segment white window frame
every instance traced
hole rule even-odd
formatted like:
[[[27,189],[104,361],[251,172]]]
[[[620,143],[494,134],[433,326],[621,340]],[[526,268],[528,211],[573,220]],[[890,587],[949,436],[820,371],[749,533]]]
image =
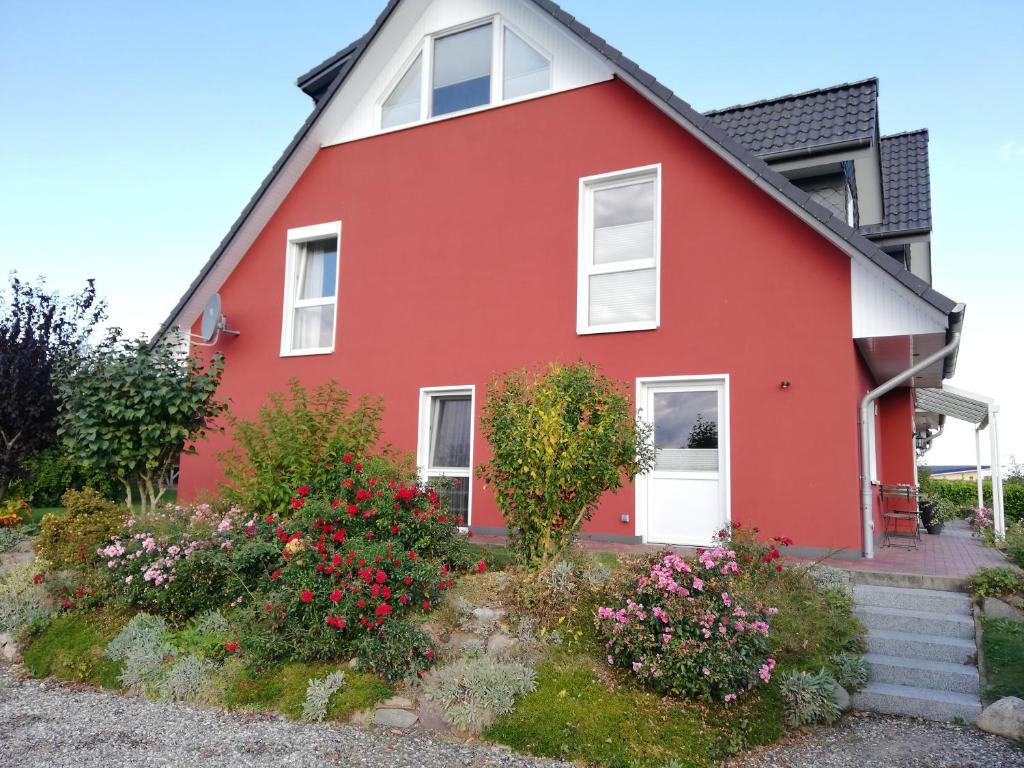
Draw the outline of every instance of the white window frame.
[[[870,455],[871,459],[869,467],[869,479],[872,484],[879,484],[878,444],[877,437],[878,420],[879,412],[877,400],[872,403],[872,412],[870,421],[868,427],[868,442]]]
[[[472,480],[476,424],[476,406],[475,385],[454,385],[420,388],[419,395],[417,453],[417,472],[425,483],[430,476],[437,476],[463,479],[468,483],[467,515],[462,527],[467,529],[470,525],[473,507],[473,484]],[[430,430],[433,398],[441,396],[464,395],[469,394],[472,411],[469,450],[469,468],[434,468],[429,466]]]
[[[375,103],[375,125],[379,133],[387,133],[408,128],[417,125],[449,119],[550,94],[554,89],[554,60],[549,52],[516,26],[508,23],[500,14],[493,14],[429,34],[416,46]],[[481,26],[492,24],[492,55],[490,99],[488,103],[436,116],[432,114],[434,45],[437,39]],[[550,70],[548,88],[513,98],[504,99],[504,31],[506,27],[548,60]],[[386,128],[382,127],[384,104],[421,52],[420,112],[419,119]]]
[[[660,327],[660,299],[661,229],[662,225],[661,204],[662,169],[659,163],[640,167],[583,177],[579,181],[577,318],[577,333],[581,335],[649,330]],[[599,265],[593,264],[593,196],[595,191],[627,185],[653,176],[654,186],[654,253],[652,259],[642,259]],[[655,311],[653,320],[596,325],[591,325],[589,320],[590,290],[590,277],[594,275],[634,271],[655,268]]]
[[[340,278],[341,258],[341,237],[342,221],[335,221],[326,223],[288,229],[287,236],[281,346],[280,356],[286,357],[330,354],[334,352],[337,342],[338,308],[338,290]],[[298,290],[297,270],[299,266],[300,246],[307,242],[332,238],[336,238],[337,246],[337,260],[335,274],[334,297],[328,298],[299,300],[297,296]],[[332,344],[328,347],[304,349],[294,349],[292,343],[295,310],[310,306],[324,306],[332,303],[334,310]]]

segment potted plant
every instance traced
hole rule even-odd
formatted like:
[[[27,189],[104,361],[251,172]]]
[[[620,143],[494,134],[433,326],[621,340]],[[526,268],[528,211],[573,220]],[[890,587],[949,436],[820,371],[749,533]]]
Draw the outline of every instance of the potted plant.
[[[950,500],[940,497],[929,497],[928,499],[931,503],[931,513],[926,521],[923,514],[922,520],[928,533],[934,535],[940,534],[946,521],[956,519],[959,515],[960,511],[958,505]]]

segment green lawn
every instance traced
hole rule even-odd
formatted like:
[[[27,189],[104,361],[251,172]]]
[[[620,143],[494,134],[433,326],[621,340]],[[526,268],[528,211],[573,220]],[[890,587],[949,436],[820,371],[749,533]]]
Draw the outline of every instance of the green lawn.
[[[984,698],[988,701],[993,701],[1006,696],[1024,697],[1024,622],[1002,619],[985,619],[983,623],[983,658],[987,680]]]

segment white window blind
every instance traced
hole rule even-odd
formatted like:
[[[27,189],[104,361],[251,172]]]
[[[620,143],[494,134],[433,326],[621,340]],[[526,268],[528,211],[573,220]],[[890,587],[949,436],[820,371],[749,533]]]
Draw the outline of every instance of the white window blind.
[[[657,327],[659,307],[659,249],[660,231],[659,170],[654,168],[586,179],[582,181],[580,271],[578,306],[578,331],[582,333],[647,329]]]

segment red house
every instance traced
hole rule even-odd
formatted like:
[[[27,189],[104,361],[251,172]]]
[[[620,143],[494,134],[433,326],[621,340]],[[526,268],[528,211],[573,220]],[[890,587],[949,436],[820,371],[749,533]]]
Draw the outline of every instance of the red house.
[[[548,0],[392,0],[366,35],[298,79],[316,105],[295,138],[161,328],[197,333],[204,306],[216,292],[237,336],[218,334],[214,346],[228,358],[223,388],[237,414],[247,416],[293,376],[311,385],[333,378],[356,394],[384,394],[386,439],[416,454],[424,477],[453,476],[468,480],[452,497],[475,531],[495,532],[503,523],[492,496],[471,473],[489,452],[479,432],[479,414],[492,375],[517,367],[583,359],[635,388],[637,408],[656,425],[657,468],[624,492],[608,498],[586,529],[587,535],[614,540],[702,545],[729,519],[757,526],[767,535],[787,534],[808,548],[868,552],[879,533],[878,482],[915,483],[915,440],[927,440],[931,424],[914,410],[914,388],[938,386],[953,373],[964,308],[931,288],[927,132],[881,136],[874,79],[701,114],[601,38]],[[220,482],[216,453],[228,438],[221,435],[182,461],[180,487],[184,499]],[[892,378],[893,390],[867,403],[863,458],[859,412],[865,393]]]

